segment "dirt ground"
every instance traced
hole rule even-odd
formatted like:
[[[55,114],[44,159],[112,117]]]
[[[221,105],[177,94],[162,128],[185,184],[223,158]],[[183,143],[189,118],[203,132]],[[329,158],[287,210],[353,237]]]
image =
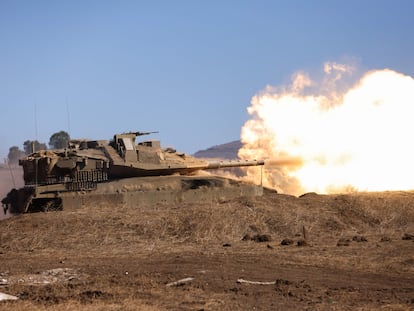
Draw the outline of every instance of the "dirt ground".
[[[38,213],[16,216],[0,221],[0,292],[16,296],[18,300],[0,302],[0,309],[11,310],[268,310],[414,310],[414,192],[393,192],[328,195],[307,194],[299,198],[267,191],[261,198],[241,198],[218,203],[141,206],[134,208],[112,207],[103,204],[58,212]]]

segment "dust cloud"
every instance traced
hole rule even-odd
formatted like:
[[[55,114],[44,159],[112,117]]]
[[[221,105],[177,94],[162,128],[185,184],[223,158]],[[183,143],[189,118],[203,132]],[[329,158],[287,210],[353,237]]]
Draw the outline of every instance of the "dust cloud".
[[[23,169],[19,166],[0,166],[0,202],[12,188],[19,188],[24,185],[23,176]],[[2,208],[0,210],[0,221],[10,215],[5,215]]]

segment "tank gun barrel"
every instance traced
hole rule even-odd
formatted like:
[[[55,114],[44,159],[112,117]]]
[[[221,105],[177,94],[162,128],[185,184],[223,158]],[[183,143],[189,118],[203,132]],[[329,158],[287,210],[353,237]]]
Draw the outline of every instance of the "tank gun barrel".
[[[232,160],[230,161],[214,161],[208,162],[206,169],[214,169],[227,168],[235,167],[256,166],[261,166],[265,164],[264,160]]]

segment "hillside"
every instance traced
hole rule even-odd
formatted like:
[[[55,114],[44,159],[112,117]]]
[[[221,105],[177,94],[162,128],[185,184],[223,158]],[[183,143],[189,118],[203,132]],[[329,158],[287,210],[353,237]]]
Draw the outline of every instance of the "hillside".
[[[230,159],[234,159],[238,158],[238,150],[242,147],[242,143],[238,140],[236,141],[235,141],[223,144],[216,145],[211,147],[204,150],[197,151],[194,155],[195,157],[204,158],[215,158]]]
[[[2,221],[0,227],[1,292],[17,296],[20,300],[0,302],[0,308],[7,310],[204,310],[352,310],[360,308],[367,310],[408,310],[413,307],[414,277],[414,192],[359,193],[343,195],[324,195],[308,194],[299,198],[265,191],[265,196],[199,204],[164,204],[131,208],[101,204],[92,205],[56,212],[20,215]]]

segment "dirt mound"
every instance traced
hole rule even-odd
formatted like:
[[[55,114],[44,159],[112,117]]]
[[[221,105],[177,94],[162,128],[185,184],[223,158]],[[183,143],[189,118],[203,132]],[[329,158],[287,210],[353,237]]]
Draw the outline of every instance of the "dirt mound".
[[[409,309],[413,306],[412,295],[414,288],[414,251],[412,239],[414,232],[414,192],[361,193],[342,195],[325,195],[309,194],[299,198],[265,191],[262,197],[242,197],[225,201],[195,204],[176,203],[171,205],[161,204],[128,207],[101,202],[77,209],[58,212],[26,214],[3,220],[0,227],[0,259],[2,263],[1,292],[20,297],[18,301],[0,302],[0,306],[11,310],[61,308],[69,310],[86,309],[133,310],[138,308],[145,310],[209,310],[328,309],[342,308],[354,309],[362,305],[372,310],[386,305],[391,309]],[[183,279],[192,279],[180,286],[165,286]],[[250,282],[238,282],[239,278]]]

